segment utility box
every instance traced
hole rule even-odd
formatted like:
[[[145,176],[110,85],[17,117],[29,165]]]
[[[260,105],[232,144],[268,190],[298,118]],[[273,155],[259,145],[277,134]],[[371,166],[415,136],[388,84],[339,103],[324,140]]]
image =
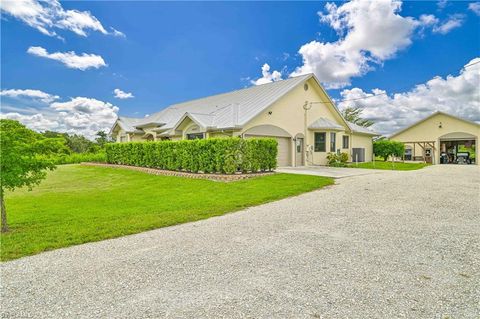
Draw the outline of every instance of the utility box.
[[[352,162],[365,162],[365,148],[352,148]]]

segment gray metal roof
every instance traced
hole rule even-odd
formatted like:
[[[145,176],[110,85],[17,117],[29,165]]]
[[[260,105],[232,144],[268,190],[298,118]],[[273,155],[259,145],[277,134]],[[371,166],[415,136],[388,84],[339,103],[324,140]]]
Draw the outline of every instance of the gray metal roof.
[[[320,117],[307,127],[310,129],[319,129],[338,130],[344,130],[344,127],[340,125],[333,121],[323,117]]]
[[[284,80],[251,87],[230,92],[202,98],[171,105],[161,111],[144,118],[136,119],[121,117],[118,119],[123,123],[125,118],[129,124],[124,123],[127,126],[133,126],[137,127],[151,123],[166,123],[160,128],[167,130],[173,128],[186,113],[202,126],[217,129],[240,127],[248,122],[267,108],[276,101],[298,85],[312,77],[312,73]]]
[[[372,135],[379,136],[380,134],[367,127],[365,127],[355,124],[351,122],[347,122],[350,128],[353,132],[359,133]]]
[[[125,131],[130,133],[133,132],[139,132],[141,133],[142,131],[135,128],[135,127],[139,122],[142,119],[127,117],[120,116],[122,117],[118,117],[118,119],[116,123],[117,124]]]

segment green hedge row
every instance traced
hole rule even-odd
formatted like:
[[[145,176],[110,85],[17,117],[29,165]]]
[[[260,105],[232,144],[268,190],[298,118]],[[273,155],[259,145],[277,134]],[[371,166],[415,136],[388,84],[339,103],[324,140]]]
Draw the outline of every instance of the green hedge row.
[[[101,151],[102,152],[94,153],[71,153],[73,154],[54,156],[53,158],[54,165],[69,164],[85,162],[106,162],[106,156],[105,152]]]
[[[277,167],[277,141],[271,138],[261,139],[218,138],[210,139],[185,140],[177,141],[113,143],[106,145],[106,157],[108,163],[147,167],[178,171],[232,174],[239,171],[244,172],[270,171]]]

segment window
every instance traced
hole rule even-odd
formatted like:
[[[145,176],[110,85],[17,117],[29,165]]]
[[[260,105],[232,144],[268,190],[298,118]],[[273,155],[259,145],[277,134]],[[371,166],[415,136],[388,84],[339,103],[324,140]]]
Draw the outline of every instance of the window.
[[[344,149],[348,149],[349,147],[349,136],[345,136],[345,134],[342,139],[343,144],[342,147]]]
[[[326,133],[324,132],[315,132],[314,139],[314,151],[317,152],[325,152],[326,150]]]
[[[336,133],[332,132],[330,134],[330,152],[335,152],[336,150]]]
[[[204,138],[204,134],[202,133],[189,133],[191,134],[187,134],[186,136],[188,140],[198,139],[202,139]]]
[[[123,135],[121,136],[120,137],[120,142],[126,142],[127,141],[127,137]]]

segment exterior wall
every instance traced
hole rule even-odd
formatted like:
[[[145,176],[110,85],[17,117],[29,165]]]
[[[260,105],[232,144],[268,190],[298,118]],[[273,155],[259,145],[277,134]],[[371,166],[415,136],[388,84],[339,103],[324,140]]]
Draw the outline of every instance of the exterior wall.
[[[307,112],[307,127],[317,119],[323,117],[333,121],[344,127],[345,131],[336,131],[336,148],[351,155],[351,147],[363,147],[355,145],[355,139],[350,138],[349,149],[346,150],[342,149],[342,136],[348,134],[349,129],[345,124],[342,119],[328,102],[328,98],[325,93],[318,85],[315,80],[312,78],[307,81],[309,88],[306,92],[302,84],[298,86],[244,126],[242,132],[236,134],[241,134],[251,128],[260,125],[275,125],[287,131],[292,137],[291,145],[292,155],[292,165],[294,165],[295,151],[293,137],[299,134],[305,134],[306,165],[327,165],[326,157],[330,150],[330,131],[326,130],[308,130],[305,133],[305,112],[303,108],[305,101],[312,102],[326,102],[313,104],[311,108]],[[326,152],[314,152],[314,132],[326,132]],[[366,147],[366,158],[371,158],[372,146],[372,139],[369,135],[369,147]],[[365,141],[362,137],[362,143]]]
[[[121,138],[124,137],[125,138],[124,142],[142,141],[146,141],[147,140],[142,138],[143,134],[144,133],[140,134],[128,133],[126,132],[122,129],[117,129],[112,133],[112,137],[116,140],[115,141],[120,143],[121,142]]]
[[[129,137],[130,135],[130,140],[128,141],[133,142],[142,141],[146,141],[146,140],[142,138],[143,134],[130,134]]]
[[[233,135],[233,133],[231,132],[209,132],[208,135],[209,138],[223,138],[232,137]]]
[[[126,132],[124,130],[120,129],[115,131],[112,135],[116,142],[121,142],[121,138],[124,137],[124,141],[128,141],[128,137]]]
[[[253,127],[264,125],[271,125],[276,126],[284,130],[290,135],[291,165],[294,165],[295,155],[294,137],[300,134],[305,136],[304,144],[305,156],[304,155],[306,165],[327,165],[326,157],[330,150],[330,132],[336,132],[336,149],[348,153],[351,161],[351,149],[354,147],[365,147],[365,159],[372,159],[372,137],[367,135],[359,135],[358,139],[353,136],[340,115],[338,114],[333,105],[329,103],[329,99],[325,92],[317,83],[314,78],[310,78],[307,82],[309,90],[305,91],[303,85],[299,85],[245,125],[241,131],[229,132],[207,132],[206,137],[209,138],[217,137],[240,136]],[[328,119],[342,126],[345,130],[341,131],[317,130],[306,130],[306,128],[320,117]],[[326,152],[314,152],[314,132],[326,132]],[[180,125],[178,135],[170,138],[173,140],[179,140],[185,137],[185,133],[192,129],[195,124],[190,118],[186,118]],[[348,149],[342,149],[342,135],[350,135]],[[323,102],[312,104],[310,109],[306,113],[306,126],[305,123],[305,111],[303,108],[305,102]],[[144,141],[141,136],[131,136],[131,141]]]
[[[392,136],[391,139],[402,142],[408,142],[435,141],[435,148],[434,152],[435,159],[435,163],[439,163],[440,159],[440,137],[447,134],[460,132],[470,134],[476,136],[476,163],[478,166],[479,153],[478,144],[480,133],[480,127],[472,123],[469,123],[444,114],[438,114],[398,134]],[[415,149],[415,156],[421,156],[423,151],[422,148],[417,145]],[[441,128],[439,127],[441,122]]]
[[[353,144],[353,148],[365,148],[365,162],[371,162],[373,159],[373,146],[372,137],[368,135],[358,134],[353,134],[351,135],[350,140],[351,141],[350,146],[350,150],[351,149]]]

